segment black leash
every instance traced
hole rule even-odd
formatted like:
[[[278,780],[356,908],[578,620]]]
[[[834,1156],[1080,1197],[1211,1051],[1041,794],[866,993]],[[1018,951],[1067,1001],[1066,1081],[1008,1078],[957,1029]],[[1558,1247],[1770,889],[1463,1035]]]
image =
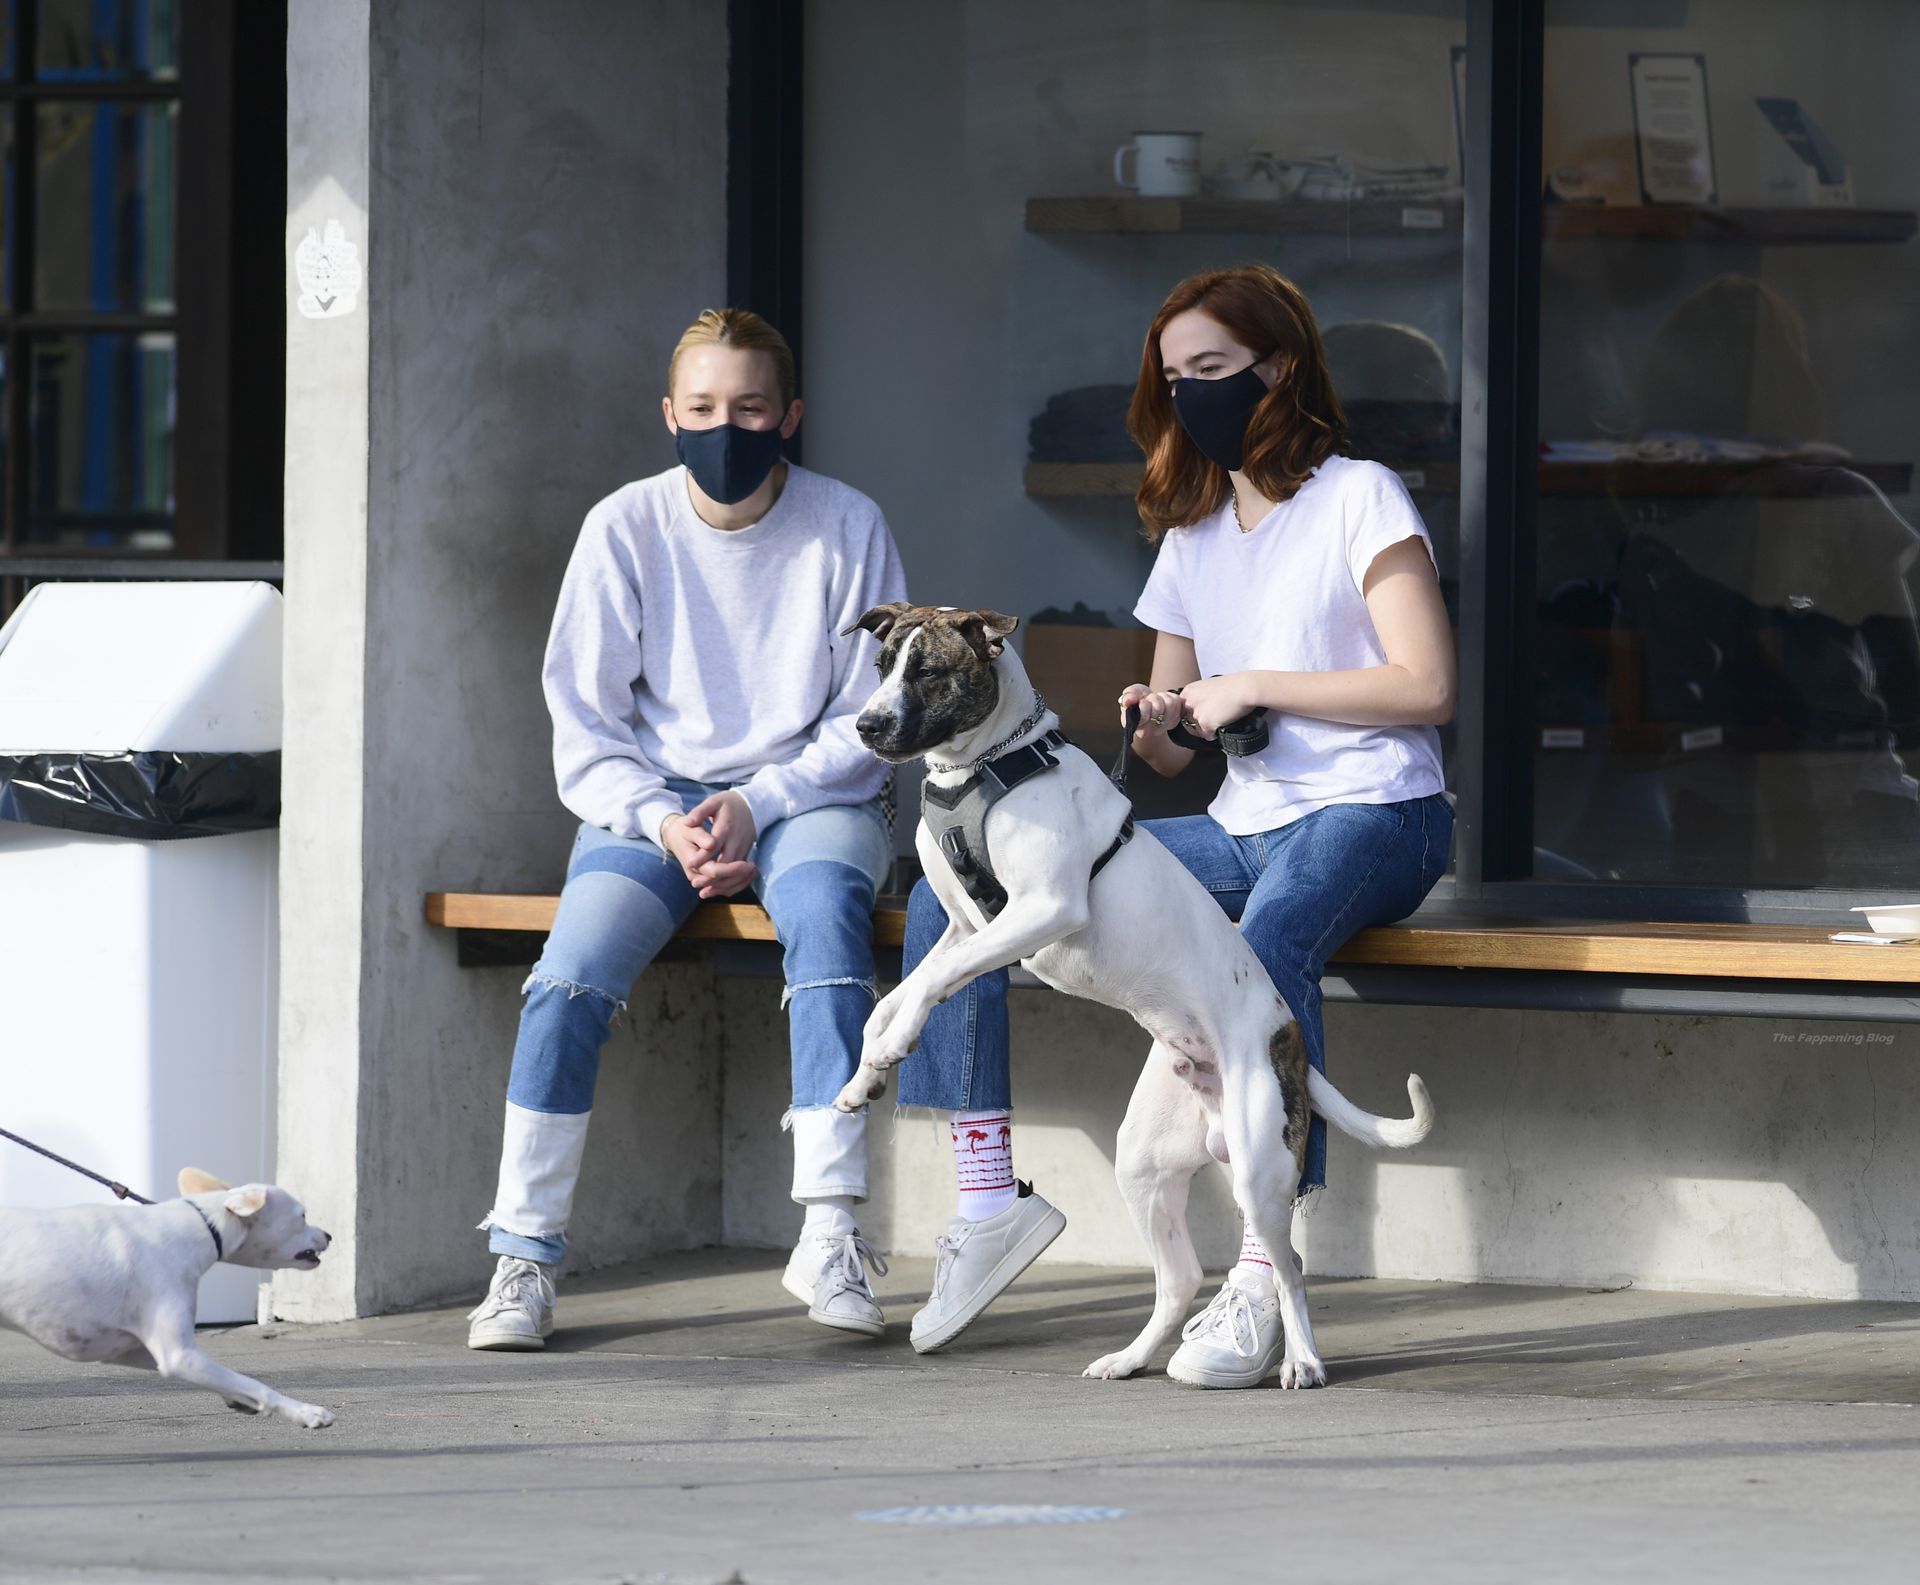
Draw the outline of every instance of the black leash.
[[[1265,708],[1257,709],[1222,727],[1213,739],[1208,739],[1189,732],[1177,724],[1167,729],[1166,736],[1177,745],[1197,752],[1218,751],[1237,758],[1259,753],[1269,745],[1270,737]],[[1123,719],[1123,737],[1118,757],[1109,777],[1120,790],[1126,790],[1134,736],[1140,726],[1141,712],[1137,703],[1126,707]]]
[[[46,1148],[0,1127],[0,1136],[19,1144],[108,1188],[121,1200],[130,1200],[143,1205],[151,1205],[155,1202],[133,1191],[123,1184],[92,1171]],[[216,1248],[220,1243],[219,1237],[215,1234]]]

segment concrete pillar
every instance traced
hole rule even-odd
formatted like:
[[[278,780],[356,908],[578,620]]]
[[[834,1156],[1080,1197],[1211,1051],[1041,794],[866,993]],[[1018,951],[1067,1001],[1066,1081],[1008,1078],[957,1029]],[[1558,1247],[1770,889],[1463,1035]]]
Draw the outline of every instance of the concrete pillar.
[[[478,1289],[488,1262],[474,1225],[489,1205],[521,973],[458,969],[452,940],[421,921],[428,889],[557,889],[573,824],[555,796],[538,665],[561,574],[584,511],[600,496],[673,460],[655,408],[672,340],[697,311],[724,299],[726,10],[694,0],[545,0],[537,7],[429,0],[294,0],[288,38],[286,797],[283,830],[279,1177],[340,1240],[318,1274],[283,1274],[275,1288],[278,1313],[307,1320],[371,1313]],[[714,988],[703,970],[650,972],[608,1051],[573,1238],[580,1266],[718,1238],[719,1124]],[[363,270],[359,297],[343,310],[339,275],[300,312],[297,252],[310,229],[324,243],[333,224]]]

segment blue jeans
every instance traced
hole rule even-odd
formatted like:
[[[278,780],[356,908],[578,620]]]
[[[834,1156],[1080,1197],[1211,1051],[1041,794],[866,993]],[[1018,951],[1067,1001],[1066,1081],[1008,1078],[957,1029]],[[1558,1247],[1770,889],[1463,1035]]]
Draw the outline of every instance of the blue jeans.
[[[633,982],[700,902],[678,863],[652,841],[624,838],[585,824],[576,835],[554,925],[528,980],[508,1088],[507,1131],[498,1195],[486,1223],[493,1252],[556,1263],[565,1254],[565,1230],[604,1044]],[[879,803],[824,806],[776,823],[759,835],[750,855],[759,868],[752,891],[769,912],[782,947],[792,1059],[792,1117],[813,1149],[815,1182],[796,1182],[796,1192],[865,1194],[864,1119],[809,1118],[822,1127],[801,1130],[799,1116],[827,1109],[856,1069],[864,1025],[875,999],[871,909],[893,855]],[[671,779],[668,784],[688,810],[719,787]]]
[[[1447,867],[1454,815],[1443,795],[1435,795],[1391,804],[1334,804],[1272,831],[1236,838],[1206,814],[1142,822],[1203,885],[1241,929],[1301,1026],[1313,1068],[1325,1072],[1320,983],[1327,957],[1359,929],[1403,918],[1418,906]],[[1011,1106],[1006,971],[981,976],[933,1010],[916,1051],[901,1067],[899,1103],[959,1111]],[[910,894],[903,961],[908,973],[923,960],[946,928],[946,915],[924,879]],[[1312,1122],[1301,1185],[1302,1191],[1325,1183],[1325,1124],[1317,1115]]]

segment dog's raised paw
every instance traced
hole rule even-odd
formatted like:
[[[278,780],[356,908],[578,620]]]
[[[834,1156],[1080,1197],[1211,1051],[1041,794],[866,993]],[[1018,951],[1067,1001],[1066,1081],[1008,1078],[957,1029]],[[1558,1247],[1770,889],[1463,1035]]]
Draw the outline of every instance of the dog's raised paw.
[[[335,1418],[333,1412],[321,1406],[306,1404],[297,1404],[292,1416],[298,1424],[308,1429],[318,1429],[333,1425]]]
[[[1303,1360],[1287,1360],[1283,1362],[1279,1378],[1282,1389],[1300,1390],[1323,1387],[1328,1379],[1324,1365],[1319,1359],[1310,1358]]]
[[[1137,1373],[1141,1364],[1124,1351],[1104,1356],[1091,1363],[1082,1374],[1088,1378],[1110,1380],[1126,1379]]]
[[[885,1092],[885,1081],[883,1077],[865,1076],[858,1074],[844,1087],[833,1103],[835,1109],[843,1113],[854,1113]]]

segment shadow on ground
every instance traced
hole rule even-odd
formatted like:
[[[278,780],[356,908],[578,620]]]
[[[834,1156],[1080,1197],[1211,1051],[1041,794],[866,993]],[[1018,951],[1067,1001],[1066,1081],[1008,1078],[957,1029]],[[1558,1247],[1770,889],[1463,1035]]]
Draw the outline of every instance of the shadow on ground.
[[[1387,1390],[1591,1397],[1689,1397],[1827,1402],[1920,1403],[1920,1306],[1887,1302],[1843,1302],[1330,1278],[1310,1285],[1311,1313],[1335,1385]],[[1145,1322],[1152,1304],[1146,1272],[1047,1265],[1032,1270],[945,1354],[921,1358],[910,1352],[907,1323],[930,1289],[930,1262],[898,1259],[875,1287],[890,1320],[886,1337],[870,1341],[811,1324],[779,1287],[780,1253],[702,1249],[564,1283],[552,1355],[610,1353],[665,1358],[785,1359],[952,1370],[1077,1374],[1086,1362],[1127,1342]],[[306,1330],[317,1337],[333,1335],[448,1350],[464,1345],[465,1312],[457,1307]]]

